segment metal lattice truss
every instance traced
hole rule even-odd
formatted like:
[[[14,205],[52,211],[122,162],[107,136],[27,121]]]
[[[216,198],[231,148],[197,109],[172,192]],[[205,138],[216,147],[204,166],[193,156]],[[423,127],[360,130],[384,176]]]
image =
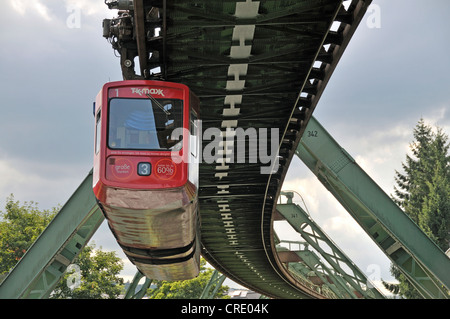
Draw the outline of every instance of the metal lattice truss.
[[[214,161],[200,163],[200,187],[199,191],[203,256],[217,269],[232,280],[266,296],[284,298],[327,298],[294,279],[279,261],[273,240],[272,219],[280,189],[296,147],[311,116],[332,74],[371,1],[365,0],[329,0],[226,0],[156,1],[136,0],[132,1],[109,1],[111,7],[120,9],[118,19],[104,20],[104,35],[121,55],[122,72],[125,79],[141,78],[158,79],[186,84],[200,97],[201,106],[202,132],[212,129],[220,129]],[[239,153],[239,142],[248,140],[248,136],[238,137],[238,130],[257,133],[257,143]],[[204,136],[202,150],[206,150],[213,137]],[[275,149],[268,143],[260,143],[262,134],[270,141],[275,141]],[[255,150],[259,156],[264,149],[266,157],[258,156],[254,161]]]
[[[302,268],[307,270],[306,277],[312,279],[308,271],[313,271],[318,278],[312,278],[313,281],[320,286],[324,285],[328,288],[339,298],[385,298],[367,278],[364,274],[337,246],[300,206],[294,204],[292,200],[293,196],[293,192],[282,192],[282,195],[287,196],[288,200],[286,204],[277,205],[278,215],[274,218],[277,220],[286,220],[301,236],[305,241],[305,248],[297,251],[288,250],[289,255],[295,254],[299,256],[299,260],[288,265],[294,269]],[[308,249],[308,245],[312,247],[314,251]]]
[[[119,9],[117,18],[104,20],[103,34],[119,54],[124,79],[159,79],[187,84],[200,96],[203,134],[211,127],[220,130],[214,162],[203,161],[200,166],[200,204],[202,244],[202,254],[217,270],[203,298],[214,296],[213,283],[218,285],[227,277],[269,298],[382,298],[357,268],[308,217],[299,207],[291,203],[277,206],[276,201],[292,157],[297,154],[405,275],[425,298],[447,298],[449,258],[394,205],[311,116],[333,72],[372,0],[176,0],[105,0],[110,9]],[[92,173],[90,173],[52,222],[0,285],[0,298],[41,298],[49,296],[57,282],[104,219],[92,194]],[[302,235],[305,241],[295,250],[282,248],[272,226],[281,215]],[[254,158],[255,151],[268,150],[272,146],[261,142],[261,130],[276,128],[267,135],[276,141],[276,150],[265,157]],[[237,159],[240,142],[249,140],[249,136],[237,134],[239,128],[248,133],[257,132],[257,144],[249,146]],[[147,279],[142,290],[136,293],[134,285],[127,294],[126,298],[141,298],[151,281]],[[302,139],[307,125],[318,131],[321,138]],[[138,273],[133,283],[143,277]]]

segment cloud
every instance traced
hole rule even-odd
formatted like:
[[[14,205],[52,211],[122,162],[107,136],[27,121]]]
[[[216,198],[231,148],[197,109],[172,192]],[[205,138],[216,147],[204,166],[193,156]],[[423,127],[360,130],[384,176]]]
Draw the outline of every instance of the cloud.
[[[72,163],[68,165],[61,163],[56,164],[44,161],[38,161],[31,157],[27,159],[6,156],[4,151],[0,151],[0,211],[5,207],[5,201],[7,196],[14,194],[15,199],[22,202],[29,201],[33,201],[39,203],[39,209],[49,209],[56,206],[64,204],[78,187],[85,176],[89,173],[90,167],[82,163],[78,165]]]
[[[390,262],[373,241],[360,226],[342,206],[332,194],[328,191],[299,159],[295,158],[292,162],[288,176],[283,185],[283,190],[290,190],[295,191],[301,195],[302,201],[299,195],[295,194],[294,198],[294,202],[304,208],[306,206],[311,217],[315,222],[328,236],[364,273],[369,274],[368,267],[374,264],[379,266],[381,275],[383,279],[391,280],[392,277],[389,271]],[[379,159],[374,158],[371,154],[370,148],[361,147],[368,153],[361,153],[364,155],[356,158],[357,162],[361,162],[371,173],[381,171],[379,167],[386,167],[388,160],[380,164],[375,163],[384,158],[380,155]],[[281,239],[302,241],[301,236],[297,234],[287,222],[277,222],[276,229],[277,233]],[[400,140],[404,139],[406,135],[401,128],[393,129],[392,132],[401,137]],[[380,175],[376,175],[384,178],[388,175],[393,177],[394,171]],[[383,139],[383,134],[379,133],[378,139]],[[390,183],[384,183],[385,186],[392,187]],[[356,145],[360,145],[361,141],[355,141]],[[403,145],[400,141],[399,145]]]
[[[36,201],[49,208],[59,203],[63,204],[79,185],[92,165],[92,102],[104,81],[121,79],[119,62],[106,40],[102,38],[101,20],[117,15],[116,10],[109,10],[102,0],[6,0],[10,10],[0,10],[0,18],[6,31],[0,33],[0,40],[4,45],[0,47],[0,75],[2,100],[0,122],[0,201],[13,192],[20,201]],[[412,130],[421,116],[432,125],[437,124],[450,134],[449,99],[448,91],[450,64],[446,62],[450,42],[444,40],[450,21],[447,17],[448,0],[435,0],[432,6],[425,2],[373,0],[381,9],[381,29],[369,29],[364,20],[357,31],[326,88],[314,115],[375,181],[387,192],[393,188],[394,170],[400,168],[412,139]],[[299,159],[294,159],[283,188],[300,192],[312,217],[338,244],[365,271],[365,263],[384,263],[372,246],[365,246],[359,238],[360,230],[333,197]],[[101,245],[109,248],[110,233],[107,229],[98,231],[96,238],[103,231],[108,234]],[[73,18],[79,18],[79,24],[66,24]]]
[[[378,275],[385,280],[393,280],[389,270],[390,266],[390,261],[361,227],[342,206],[320,183],[314,176],[307,178],[289,179],[283,184],[283,189],[293,190],[301,194],[308,208],[309,214],[314,221],[333,242],[336,246],[348,256],[350,260],[356,264],[360,270],[368,276],[373,275],[371,270],[374,264],[379,270]],[[301,242],[305,240],[285,221],[277,221],[274,225],[275,231],[281,240],[289,240]],[[299,196],[295,193],[294,202],[304,208],[305,206]],[[323,242],[319,242],[321,248],[327,252],[331,253],[329,246]]]
[[[18,13],[23,16],[27,13],[36,13],[42,18],[47,21],[53,20],[52,19],[48,7],[40,2],[39,0],[35,0],[31,1],[27,0],[9,0],[9,3],[14,10]]]
[[[316,185],[316,181],[312,177],[308,178],[290,178],[285,181],[282,187],[282,191],[292,191],[296,192],[294,198],[294,202],[299,205],[304,209],[308,211],[317,211],[320,205],[318,197],[320,190]]]
[[[446,132],[450,135],[450,118],[449,114],[450,106],[450,99],[433,108],[423,116],[424,122],[428,125],[432,126],[433,128],[438,127],[442,128]]]
[[[18,0],[10,0],[9,3],[15,11],[22,15],[24,15],[26,10],[26,6],[31,3],[30,1]]]
[[[79,8],[84,15],[90,15],[88,16],[97,15],[101,15],[106,17],[109,16],[116,15],[117,11],[109,10],[107,6],[105,5],[104,1],[81,0],[65,0],[66,7],[74,9],[75,8]]]

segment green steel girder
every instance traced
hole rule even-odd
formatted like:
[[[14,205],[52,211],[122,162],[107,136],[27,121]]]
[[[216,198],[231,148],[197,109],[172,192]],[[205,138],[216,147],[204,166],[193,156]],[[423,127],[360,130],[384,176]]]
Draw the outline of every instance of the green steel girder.
[[[228,121],[231,114],[238,110],[236,119],[241,127],[279,127],[284,133],[280,143],[280,155],[293,150],[299,141],[325,87],[369,5],[372,0],[352,0],[348,10],[343,9],[342,0],[254,1],[205,0],[185,1],[161,1],[135,0],[135,21],[144,19],[141,11],[160,4],[160,18],[152,27],[162,26],[162,36],[149,39],[143,32],[149,31],[141,25],[136,26],[136,42],[120,49],[122,70],[125,78],[135,73],[126,68],[127,58],[134,58],[138,52],[142,75],[148,76],[148,68],[161,67],[162,72],[155,77],[182,83],[193,88],[201,99],[203,116],[214,121]],[[308,289],[289,277],[278,268],[271,236],[271,215],[292,154],[291,153],[279,173],[269,177],[259,174],[260,164],[230,165],[226,178],[217,179],[217,164],[200,166],[200,199],[201,203],[203,255],[216,268],[233,280],[268,296],[282,298],[324,298],[321,294]],[[22,259],[0,285],[0,298],[47,298],[55,285],[104,219],[92,193],[92,174],[89,175]],[[234,82],[246,81],[244,89],[229,90],[226,83],[233,82],[233,75],[228,71],[238,64],[247,64],[247,74],[234,74]],[[234,31],[247,26],[256,26],[251,40],[244,37],[233,38]],[[246,11],[237,8],[259,6],[254,17],[236,16],[237,11],[245,15]],[[251,53],[246,57],[230,54],[233,50],[238,51],[251,45]],[[247,118],[251,115],[264,112],[266,120],[277,119],[273,122]],[[343,22],[337,32],[329,30],[334,21]],[[242,97],[241,102],[231,105],[226,100],[238,96]],[[235,172],[242,172],[246,176],[233,179]],[[230,244],[234,237],[238,238],[238,245]],[[205,181],[213,181],[217,182],[204,187]],[[318,61],[324,62],[319,68],[313,65]],[[323,47],[327,44],[331,46],[326,52]],[[301,92],[306,93],[305,97],[298,98]],[[283,84],[279,79],[289,79]]]
[[[450,259],[439,248],[390,198],[357,164],[354,160],[332,137],[319,123],[316,119],[312,117],[305,131],[312,133],[304,135],[296,151],[297,155],[318,178],[323,185],[327,188],[380,248],[405,275],[421,294],[425,298],[450,298],[445,289],[450,289]]]
[[[296,250],[294,251],[289,248],[289,251],[291,251],[299,256],[301,260],[300,262],[292,262],[288,263],[288,270],[295,271],[297,276],[303,276],[309,279],[308,277],[312,271],[319,278],[323,285],[327,286],[336,296],[340,298],[344,298],[352,295],[349,290],[347,296],[343,294],[342,290],[344,290],[348,287],[344,285],[340,286],[341,282],[328,267],[324,264],[316,253],[307,249],[307,242],[305,248],[301,250]],[[300,244],[305,244],[305,243],[286,241],[282,241],[279,243]],[[281,252],[283,247],[277,247],[277,252]],[[332,280],[329,278],[332,277]]]
[[[145,295],[152,282],[152,279],[146,278],[144,283],[136,293],[136,289],[140,281],[144,276],[141,272],[137,271],[129,287],[128,288],[126,293],[124,299],[142,299]]]
[[[337,280],[334,284],[344,290],[346,290],[347,285],[353,289],[347,291],[349,298],[358,298],[361,296],[365,298],[374,298],[381,299],[385,298],[372,284],[368,285],[369,281],[362,271],[358,268],[309,216],[301,207],[292,202],[292,193],[288,192],[281,193],[288,196],[288,204],[277,204],[277,212],[301,235],[303,239],[321,255],[338,275],[334,276]],[[346,282],[342,285],[341,277]],[[355,295],[356,291],[359,295]]]
[[[204,129],[211,127],[223,127],[223,122],[234,121],[241,128],[279,128],[284,137],[280,142],[280,155],[284,157],[279,172],[271,176],[262,175],[260,171],[261,163],[228,163],[224,165],[203,163],[200,167],[200,211],[202,218],[202,242],[204,246],[204,257],[217,269],[231,279],[253,290],[272,297],[285,298],[321,298],[318,294],[301,293],[302,287],[291,278],[285,278],[284,269],[279,270],[272,242],[271,218],[277,194],[288,166],[287,157],[292,156],[301,134],[347,44],[363,15],[370,1],[353,1],[349,13],[354,16],[355,22],[351,24],[343,23],[338,32],[334,33],[329,28],[331,22],[344,11],[337,1],[252,1],[260,3],[258,14],[254,20],[238,19],[234,26],[196,28],[185,25],[174,17],[172,26],[168,26],[167,59],[167,80],[185,82],[199,95]],[[238,3],[242,5],[246,1],[226,2],[229,7],[210,1],[197,1],[202,18],[205,12],[221,12],[233,17]],[[234,31],[245,26],[254,26],[253,38],[233,38]],[[240,46],[251,48],[251,55],[243,57],[231,56],[232,49]],[[232,90],[227,87],[227,82],[245,82],[245,86]],[[245,65],[246,72],[232,72],[232,66]],[[314,62],[320,60],[324,62],[320,67],[314,67]],[[195,44],[186,35],[195,34]],[[331,44],[328,52],[323,49],[324,44]],[[170,52],[183,52],[183,55],[170,55]],[[214,24],[213,18],[205,20]],[[223,25],[222,17],[217,23]],[[297,20],[293,25],[291,18]]]
[[[104,220],[104,216],[97,205],[92,189],[92,170],[78,188],[18,263],[0,285],[0,299],[31,299],[48,298],[54,288],[67,268],[75,259]]]
[[[321,285],[319,289],[323,294],[327,295],[329,299],[336,299],[340,298],[342,299],[349,298],[344,295],[343,295],[341,290],[337,289],[335,285],[329,283],[327,284]],[[301,263],[289,263],[288,266],[288,270],[297,278],[298,274],[304,272],[307,268]],[[322,280],[327,278],[323,276],[324,275],[319,273],[317,276]]]
[[[222,285],[226,278],[227,277],[221,274],[216,270],[215,269],[210,279],[202,292],[201,297],[200,295],[199,299],[214,299],[218,291]]]
[[[351,298],[355,299],[360,298],[351,288],[339,274],[332,272],[321,260],[317,254],[312,251],[306,250],[302,251],[296,251],[296,254],[298,254],[306,265],[313,269],[314,273],[318,276],[325,286],[327,287],[334,293],[342,298]]]

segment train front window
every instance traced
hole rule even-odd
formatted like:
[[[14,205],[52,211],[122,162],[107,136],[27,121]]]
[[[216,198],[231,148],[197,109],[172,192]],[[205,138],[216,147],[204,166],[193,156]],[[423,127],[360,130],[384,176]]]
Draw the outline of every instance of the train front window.
[[[110,100],[109,109],[109,131],[108,144],[110,149],[165,150],[171,150],[175,151],[181,149],[182,135],[176,140],[172,140],[172,131],[176,128],[183,127],[183,104],[182,100],[170,99],[142,99],[120,98],[115,98]]]

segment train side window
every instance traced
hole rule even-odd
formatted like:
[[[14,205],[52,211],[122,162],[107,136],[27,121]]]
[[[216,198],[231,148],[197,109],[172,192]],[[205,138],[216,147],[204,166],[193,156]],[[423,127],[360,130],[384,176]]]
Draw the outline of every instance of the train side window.
[[[95,150],[95,154],[98,154],[100,149],[101,130],[101,110],[97,113],[96,120],[96,129]]]

